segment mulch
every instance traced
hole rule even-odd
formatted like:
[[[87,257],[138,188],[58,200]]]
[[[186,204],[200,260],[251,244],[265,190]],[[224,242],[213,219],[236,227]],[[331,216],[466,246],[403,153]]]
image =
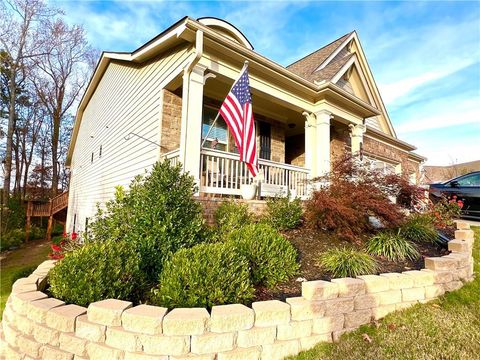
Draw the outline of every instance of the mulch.
[[[332,247],[352,246],[361,247],[341,239],[331,233],[323,232],[319,232],[302,227],[302,228],[285,232],[284,235],[290,240],[297,250],[299,255],[300,271],[296,277],[281,283],[271,289],[260,287],[256,288],[255,301],[270,300],[284,300],[289,297],[301,296],[301,282],[307,280],[331,280],[333,276],[323,270],[317,263],[319,255]],[[418,270],[424,268],[424,257],[430,257],[443,256],[449,253],[445,245],[425,244],[417,244],[421,257],[415,261],[408,260],[395,262],[383,257],[374,257],[377,262],[378,268],[378,273],[399,272],[410,270]]]

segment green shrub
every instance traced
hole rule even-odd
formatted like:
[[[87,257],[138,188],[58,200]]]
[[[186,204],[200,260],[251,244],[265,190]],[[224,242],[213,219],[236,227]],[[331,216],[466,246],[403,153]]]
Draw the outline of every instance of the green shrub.
[[[114,200],[107,202],[105,211],[99,208],[94,220],[90,225],[87,237],[88,241],[123,240],[134,243],[142,259],[141,264],[142,270],[151,284],[156,283],[164,262],[168,257],[180,248],[189,247],[204,241],[204,222],[201,205],[192,197],[195,189],[193,177],[181,172],[180,166],[172,166],[169,161],[156,163],[148,176],[142,177],[138,176],[131,184],[128,193],[118,186]]]
[[[438,234],[430,217],[426,215],[414,214],[408,218],[406,222],[400,227],[400,234],[406,239],[415,242],[420,242],[433,243],[438,241]]]
[[[267,222],[271,224],[275,228],[280,230],[291,229],[295,228],[300,224],[303,211],[302,209],[301,200],[297,198],[291,201],[288,196],[284,197],[277,197],[271,198],[267,200]]]
[[[53,227],[52,232],[52,236],[59,235],[63,235],[64,230],[64,226],[62,224],[58,223],[56,223]]]
[[[359,275],[365,275],[375,273],[377,266],[375,260],[368,254],[363,251],[355,250],[354,248],[344,247],[342,248],[333,248],[320,255],[319,264],[322,268],[329,272],[335,277],[355,277]]]
[[[222,202],[215,212],[214,216],[217,227],[218,232],[220,237],[223,237],[227,235],[232,231],[240,228],[251,223],[251,217],[248,208],[248,204],[237,203],[232,200]]]
[[[383,256],[391,260],[395,261],[399,260],[402,261],[407,259],[414,260],[419,257],[419,253],[415,245],[401,235],[399,231],[395,233],[386,231],[387,232],[381,232],[369,239],[367,247],[367,252],[374,255]]]
[[[245,303],[253,298],[254,290],[251,282],[247,259],[239,253],[235,246],[230,243],[217,243],[213,244],[200,244],[191,248],[178,250],[165,264],[161,274],[159,288],[153,291],[152,301],[156,304],[168,307],[210,307],[214,305],[233,303]]]
[[[18,247],[24,242],[25,238],[25,231],[21,229],[13,229],[6,234],[2,236],[1,235],[0,246],[0,251],[3,251]]]
[[[26,205],[23,200],[19,196],[14,196],[9,198],[6,206],[2,209],[2,213],[0,227],[0,233],[2,237],[9,232],[15,229],[20,229],[25,228],[26,216]]]
[[[297,273],[299,267],[296,260],[297,256],[296,250],[291,243],[280,234],[277,230],[266,224],[251,224],[229,233],[228,240],[232,242],[237,246],[239,250],[249,261],[251,272],[251,276],[254,284],[261,284],[272,287],[279,282],[286,280]]]
[[[100,242],[91,242],[66,255],[53,269],[49,275],[50,289],[53,296],[66,302],[85,306],[92,302],[110,298],[137,301],[142,295],[144,288],[143,275],[140,268],[141,257],[131,242],[107,240]]]
[[[38,239],[44,239],[46,235],[46,230],[42,228],[35,226],[34,225],[31,229],[29,238],[33,240]]]

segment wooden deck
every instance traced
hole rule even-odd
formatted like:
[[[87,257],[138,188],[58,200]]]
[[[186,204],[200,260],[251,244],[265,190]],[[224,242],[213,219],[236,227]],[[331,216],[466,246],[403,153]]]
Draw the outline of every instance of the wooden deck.
[[[68,204],[68,191],[60,194],[49,200],[49,202],[40,204],[29,201],[27,207],[26,218],[26,240],[28,241],[30,233],[31,223],[31,217],[48,217],[47,238],[49,241],[51,238],[51,234],[53,223],[54,216],[60,213],[67,208]],[[58,221],[62,223],[64,219],[54,218]]]

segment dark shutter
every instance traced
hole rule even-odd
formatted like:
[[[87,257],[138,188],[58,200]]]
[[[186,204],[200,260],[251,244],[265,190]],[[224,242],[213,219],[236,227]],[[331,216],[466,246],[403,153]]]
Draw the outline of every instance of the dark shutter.
[[[262,159],[270,160],[271,158],[271,126],[270,124],[265,122],[260,121],[258,122],[259,126],[260,149],[260,152],[259,157]]]

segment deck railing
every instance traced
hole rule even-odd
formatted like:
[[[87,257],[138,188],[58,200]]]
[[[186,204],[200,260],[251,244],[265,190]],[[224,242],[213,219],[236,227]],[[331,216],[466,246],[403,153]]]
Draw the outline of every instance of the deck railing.
[[[201,163],[200,192],[217,194],[234,195],[241,195],[240,186],[251,182],[252,178],[245,164],[239,160],[239,155],[222,151],[210,149],[201,149]],[[259,160],[260,180],[260,195],[279,193],[284,193],[284,196],[289,191],[296,196],[303,198],[307,198],[307,183],[309,170],[301,167],[261,159]]]

